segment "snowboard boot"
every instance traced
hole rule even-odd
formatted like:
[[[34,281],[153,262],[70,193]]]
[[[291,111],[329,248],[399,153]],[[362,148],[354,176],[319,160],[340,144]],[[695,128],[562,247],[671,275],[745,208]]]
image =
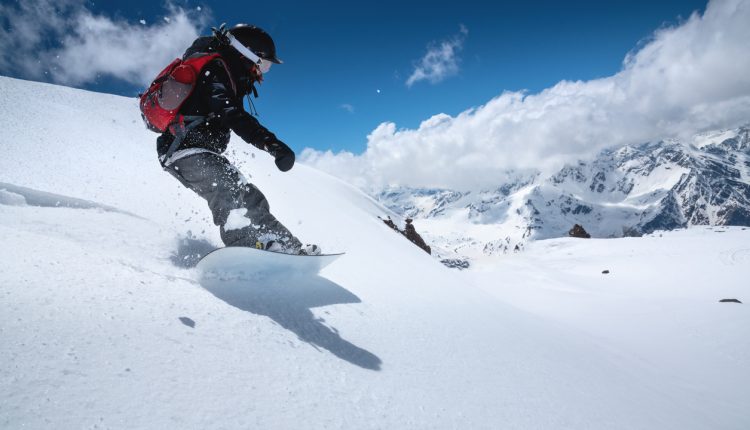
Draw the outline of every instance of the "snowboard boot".
[[[258,249],[265,250],[271,252],[283,253],[287,253],[281,243],[274,240],[270,240],[264,243],[260,241],[256,242],[256,248]]]
[[[319,255],[321,254],[321,250],[319,246],[312,244],[307,244],[302,246],[301,246],[297,253],[300,255]]]
[[[284,247],[279,241],[270,240],[265,243],[259,241],[256,244],[256,248],[272,252],[282,253],[296,255],[308,255],[313,256],[322,254],[319,246],[312,244],[303,245],[297,249],[292,249]]]

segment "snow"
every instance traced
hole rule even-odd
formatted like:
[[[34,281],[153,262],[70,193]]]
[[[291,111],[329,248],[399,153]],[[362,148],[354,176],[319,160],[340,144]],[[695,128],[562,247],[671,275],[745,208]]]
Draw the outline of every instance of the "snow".
[[[631,203],[635,206],[638,206],[638,202],[645,197],[657,191],[661,193],[668,193],[680,179],[683,175],[689,173],[689,169],[679,167],[675,165],[671,166],[660,165],[655,168],[648,176],[642,180],[635,182],[633,187],[624,203]]]
[[[727,139],[733,138],[737,136],[736,130],[720,130],[720,131],[704,133],[696,135],[693,139],[693,145],[700,148],[713,144],[718,144],[722,142]]]
[[[0,428],[340,428],[741,429],[750,427],[750,384],[747,304],[717,303],[725,297],[748,302],[747,281],[750,270],[750,231],[740,228],[695,229],[636,239],[588,240],[558,239],[533,242],[525,252],[481,260],[467,271],[450,270],[394,232],[378,218],[395,215],[352,186],[301,164],[285,174],[277,171],[271,157],[234,138],[228,155],[268,198],[274,214],[305,242],[319,243],[325,252],[347,252],[317,277],[264,284],[251,282],[209,283],[192,268],[197,256],[221,244],[205,203],[160,169],[154,146],[155,136],[140,124],[137,100],[0,77],[0,184],[0,288]]]
[[[248,213],[246,208],[240,208],[238,209],[231,210],[228,216],[227,221],[224,225],[226,231],[233,230],[238,230],[246,227],[252,225],[252,220],[244,216]]]
[[[750,379],[746,366],[750,357],[747,343],[739,340],[744,336],[748,314],[742,307],[727,307],[720,299],[748,297],[747,274],[750,261],[750,229],[734,227],[705,227],[652,235],[648,237],[607,240],[554,239],[532,243],[527,252],[506,257],[501,264],[489,264],[473,272],[478,286],[514,306],[586,334],[602,347],[611,350],[625,348],[634,358],[658,370],[663,384],[671,381],[682,389],[689,408],[724,410],[730,417],[723,424],[715,423],[713,428],[741,428],[736,424],[746,418],[746,387]],[[526,273],[526,281],[522,284],[498,285],[489,281],[514,273]]]
[[[17,194],[4,189],[0,188],[0,204],[8,205],[21,206],[26,205],[26,200],[23,195]]]

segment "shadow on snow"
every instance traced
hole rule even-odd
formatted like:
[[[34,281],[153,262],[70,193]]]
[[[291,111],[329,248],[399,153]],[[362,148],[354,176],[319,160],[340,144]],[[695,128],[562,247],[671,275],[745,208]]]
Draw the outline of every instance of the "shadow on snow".
[[[254,280],[232,279],[223,279],[219,277],[204,277],[201,281],[201,285],[218,298],[239,309],[270,318],[282,327],[294,333],[301,340],[317,348],[323,348],[341,359],[363,368],[371,370],[380,370],[382,361],[374,354],[343,339],[335,328],[327,326],[322,318],[316,318],[310,308],[336,304],[355,303],[362,302],[357,296],[332,281],[319,276],[301,278],[287,277],[278,278],[262,277]]]
[[[184,268],[194,268],[203,257],[217,248],[206,240],[184,237],[179,239],[177,250],[170,257],[171,262],[177,267]]]
[[[317,275],[301,277],[275,274],[250,280],[212,276],[203,276],[200,284],[215,296],[228,304],[244,311],[269,317],[279,325],[292,332],[301,340],[317,348],[323,348],[341,359],[363,368],[371,370],[380,370],[382,362],[376,355],[343,339],[335,328],[327,326],[322,318],[316,318],[310,308],[339,304],[362,303],[358,297],[338,284]],[[184,268],[194,268],[202,257],[214,250],[215,246],[204,240],[181,238],[175,253],[171,257],[172,264]]]

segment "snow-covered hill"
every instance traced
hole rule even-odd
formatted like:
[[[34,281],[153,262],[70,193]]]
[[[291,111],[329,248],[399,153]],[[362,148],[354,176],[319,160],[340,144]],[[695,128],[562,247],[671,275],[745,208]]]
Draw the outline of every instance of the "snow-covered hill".
[[[155,157],[154,136],[141,126],[135,100],[0,77],[0,371],[0,428],[538,428],[561,429],[708,428],[741,429],[750,426],[748,409],[750,344],[745,333],[750,317],[745,304],[717,302],[726,297],[746,301],[750,231],[739,228],[718,230],[700,229],[643,238],[581,241],[562,239],[535,242],[528,252],[499,260],[482,260],[469,271],[450,271],[383,224],[377,216],[396,215],[344,182],[300,164],[287,174],[276,171],[270,157],[235,139],[229,153],[246,175],[264,191],[275,214],[304,240],[317,242],[326,250],[348,253],[310,281],[267,284],[206,282],[191,268],[196,255],[220,244],[205,203],[161,170]]]
[[[386,190],[376,196],[379,200],[396,212],[413,218],[441,257],[491,255],[523,248],[530,239],[542,239],[566,236],[573,224],[580,224],[595,237],[621,237],[699,225],[721,226],[726,225],[750,226],[750,126],[737,129],[701,134],[688,143],[672,140],[628,146],[602,152],[594,160],[565,167],[547,178],[537,174],[523,177],[492,190],[476,191],[431,190],[400,188]]]

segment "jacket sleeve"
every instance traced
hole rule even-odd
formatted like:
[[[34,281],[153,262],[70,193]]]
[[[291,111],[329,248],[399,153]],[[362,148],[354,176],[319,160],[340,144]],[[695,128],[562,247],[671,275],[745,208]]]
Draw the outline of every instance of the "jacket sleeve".
[[[225,85],[219,75],[209,83],[210,88],[209,107],[210,112],[214,113],[222,126],[228,127],[245,141],[264,151],[268,151],[268,146],[279,141],[275,135],[259,123],[259,121],[247,112],[242,105],[242,99],[235,96],[233,90]]]

